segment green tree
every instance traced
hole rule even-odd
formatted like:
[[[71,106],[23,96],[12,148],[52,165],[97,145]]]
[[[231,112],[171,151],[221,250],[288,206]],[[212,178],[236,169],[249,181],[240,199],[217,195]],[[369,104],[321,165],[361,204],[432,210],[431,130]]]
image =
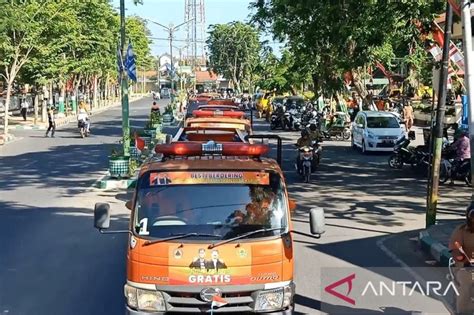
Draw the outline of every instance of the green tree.
[[[13,0],[2,3],[0,13],[0,54],[0,63],[1,75],[5,80],[7,85],[4,124],[4,133],[8,134],[8,112],[12,93],[13,85],[19,73],[26,64],[31,61],[34,55],[48,50],[49,43],[51,39],[49,29],[53,25],[60,22],[61,13],[63,1],[55,1],[51,0],[47,1],[34,0],[28,1]]]
[[[279,0],[256,0],[250,5],[254,10],[253,21],[263,29],[271,31],[276,39],[287,41],[288,45],[297,57],[307,61],[302,64],[311,64],[312,78],[316,88],[320,87],[330,90],[337,90],[343,87],[341,78],[345,72],[352,71],[355,86],[361,95],[365,97],[366,90],[361,81],[364,66],[372,63],[380,58],[388,58],[392,51],[395,55],[404,53],[408,55],[410,43],[419,41],[419,31],[415,25],[415,21],[425,24],[430,23],[435,15],[443,10],[443,1],[420,0],[416,1],[403,0],[399,1],[357,1],[353,0],[339,1]]]
[[[259,33],[254,27],[240,22],[233,22],[226,24],[219,24],[210,26],[209,37],[207,41],[209,52],[209,67],[215,72],[231,80],[235,88],[239,91],[241,90],[241,82],[249,77],[257,65],[261,46],[259,40]]]

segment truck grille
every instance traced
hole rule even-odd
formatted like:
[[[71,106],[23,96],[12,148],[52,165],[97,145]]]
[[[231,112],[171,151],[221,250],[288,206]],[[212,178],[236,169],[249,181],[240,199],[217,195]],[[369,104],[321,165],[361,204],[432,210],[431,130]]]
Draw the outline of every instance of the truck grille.
[[[163,293],[167,302],[167,308],[168,312],[181,313],[205,313],[210,312],[210,308],[211,304],[202,300],[199,293],[192,293],[170,292],[168,291]],[[254,298],[252,296],[252,292],[238,292],[240,293],[231,292],[225,293],[224,291],[222,296],[228,303],[228,304],[214,310],[213,313],[231,313],[236,312],[240,313],[251,312],[253,309]]]

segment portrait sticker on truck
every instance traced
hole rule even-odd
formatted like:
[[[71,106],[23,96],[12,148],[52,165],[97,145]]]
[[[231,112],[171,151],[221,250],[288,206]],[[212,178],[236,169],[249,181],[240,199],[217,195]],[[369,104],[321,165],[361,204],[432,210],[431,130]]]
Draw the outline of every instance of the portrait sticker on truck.
[[[222,285],[231,284],[243,284],[250,283],[251,279],[251,272],[252,258],[250,254],[250,247],[244,249],[246,255],[241,255],[232,248],[209,249],[203,246],[195,246],[192,251],[183,251],[182,256],[178,258],[170,253],[170,267],[169,271],[170,279],[170,284],[179,285],[185,284],[190,285],[201,285],[218,284]]]
[[[150,174],[150,186],[175,185],[202,184],[242,184],[265,185],[269,185],[269,173],[261,172],[157,172]]]

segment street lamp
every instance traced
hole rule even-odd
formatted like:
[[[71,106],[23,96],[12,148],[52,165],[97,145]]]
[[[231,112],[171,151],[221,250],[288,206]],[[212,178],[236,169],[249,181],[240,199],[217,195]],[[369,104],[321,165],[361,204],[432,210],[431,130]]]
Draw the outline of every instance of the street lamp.
[[[178,25],[174,26],[171,23],[169,27],[164,25],[160,23],[149,19],[144,19],[163,28],[168,32],[169,36],[170,57],[171,59],[171,89],[173,92],[174,88],[174,74],[173,53],[173,40],[174,32],[180,28],[182,26],[194,20],[196,18],[192,18],[192,19],[186,21]],[[171,93],[171,101],[173,101],[174,97],[173,93]]]

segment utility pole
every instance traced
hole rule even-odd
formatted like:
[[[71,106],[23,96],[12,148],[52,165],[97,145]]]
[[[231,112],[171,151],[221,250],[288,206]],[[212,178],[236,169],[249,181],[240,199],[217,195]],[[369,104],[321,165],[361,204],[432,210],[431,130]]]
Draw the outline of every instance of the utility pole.
[[[463,34],[464,64],[465,64],[465,83],[468,99],[469,117],[470,148],[474,148],[474,73],[473,68],[474,64],[474,60],[471,59],[473,51],[472,48],[471,7],[471,0],[463,0],[461,8],[462,9],[461,18],[462,16]],[[474,161],[471,155],[471,174],[474,174]],[[474,190],[471,196],[471,201],[474,201]]]
[[[194,20],[194,18],[191,19],[186,21],[176,26],[173,26],[172,24],[168,27],[160,23],[147,19],[146,20],[162,27],[168,32],[169,36],[170,57],[171,59],[171,89],[173,92],[174,82],[174,74],[173,53],[173,40],[174,32],[180,28],[182,26]],[[171,95],[171,101],[173,102],[174,98],[173,93]]]
[[[436,118],[436,122],[431,137],[434,137],[433,142],[433,157],[431,171],[431,188],[428,194],[428,198],[426,216],[426,227],[436,224],[436,213],[438,200],[439,180],[439,174],[442,149],[443,125],[445,114],[447,87],[447,82],[449,62],[449,47],[451,39],[451,32],[453,17],[452,18],[453,13],[451,5],[447,2],[445,23],[442,65],[440,72],[440,76],[438,94],[438,100]]]
[[[129,111],[128,78],[123,66],[120,76],[121,82],[121,86],[122,120],[123,144],[123,152],[124,156],[130,156],[130,134],[129,115]],[[125,44],[126,39],[125,36],[125,0],[120,0],[120,10],[121,44],[121,52],[122,60],[124,60]]]
[[[173,28],[170,24],[169,33],[169,42],[170,50],[171,68],[171,77],[170,75],[171,83],[171,93],[170,98],[171,96],[171,102],[175,101],[174,100],[174,71],[173,52]]]

